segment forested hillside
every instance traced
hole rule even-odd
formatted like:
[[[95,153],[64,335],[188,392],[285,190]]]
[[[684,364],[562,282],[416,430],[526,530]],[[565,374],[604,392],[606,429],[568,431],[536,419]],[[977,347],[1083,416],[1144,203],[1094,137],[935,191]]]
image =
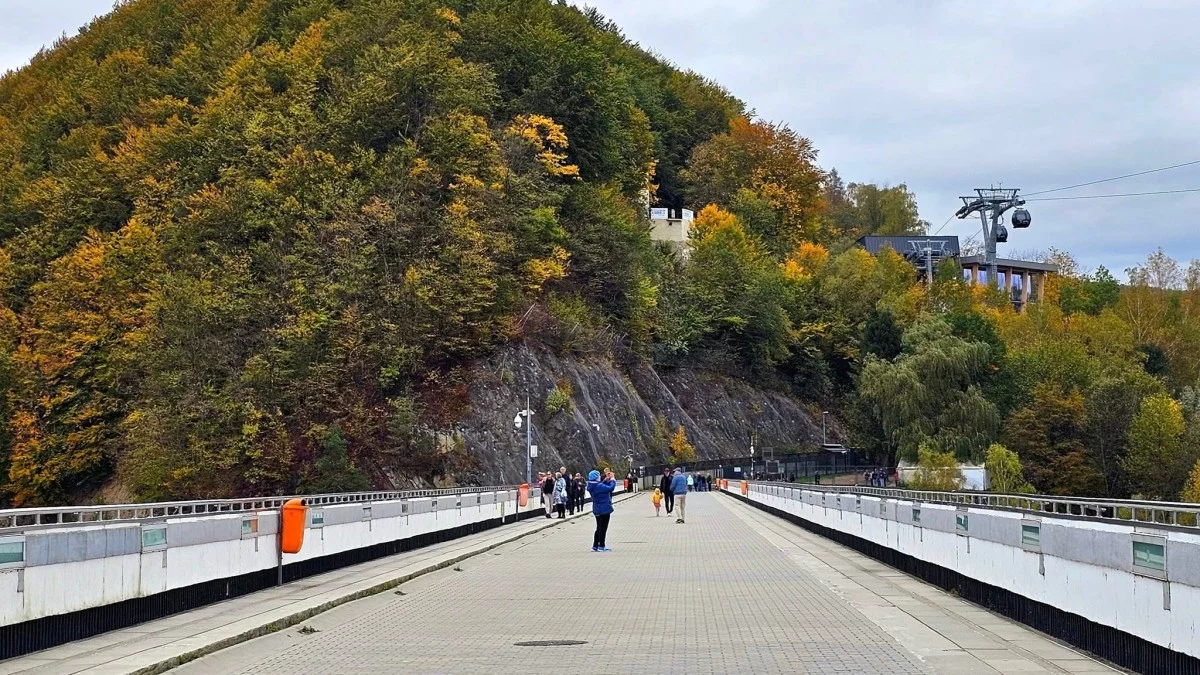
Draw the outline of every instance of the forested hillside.
[[[819,166],[812,142],[786,126],[759,119],[721,86],[667,64],[629,41],[601,16],[548,0],[131,0],[0,81],[0,356],[3,499],[18,506],[96,498],[106,485],[139,500],[387,486],[470,474],[471,454],[452,433],[471,411],[474,365],[514,341],[578,360],[644,368],[705,370],[748,379],[761,389],[840,409],[858,444],[886,458],[945,452],[980,461],[1001,441],[1025,463],[1016,483],[1046,491],[1175,497],[1183,490],[1200,438],[1200,264],[1185,271],[1158,253],[1121,288],[1105,270],[1055,279],[1045,303],[1019,316],[999,293],[967,286],[951,265],[926,289],[904,258],[886,250],[877,259],[851,246],[859,235],[924,232],[914,196],[905,188],[849,183]],[[690,259],[650,242],[648,205],[696,208]],[[683,422],[663,417],[625,431],[666,455]],[[569,410],[575,392],[567,382],[535,394],[543,410]],[[1015,460],[995,447],[992,462]]]

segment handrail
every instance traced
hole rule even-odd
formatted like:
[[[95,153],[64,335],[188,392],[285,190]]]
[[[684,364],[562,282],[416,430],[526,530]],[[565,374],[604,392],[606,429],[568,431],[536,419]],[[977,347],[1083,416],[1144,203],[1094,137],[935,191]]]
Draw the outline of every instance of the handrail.
[[[1192,530],[1200,529],[1200,504],[1043,495],[978,492],[952,492],[859,486],[830,486],[759,481],[752,481],[751,485],[757,485],[885,498],[921,502],[993,508],[1042,515],[1074,517],[1115,523],[1144,525],[1150,527],[1177,527]]]
[[[0,510],[0,535],[12,534],[24,531],[69,526],[131,522],[152,522],[174,517],[253,512],[277,509],[291,499],[302,499],[306,505],[315,506],[386,501],[508,490],[515,490],[518,486],[487,486],[456,488],[397,491],[381,491],[284,496],[182,501],[130,504],[21,508]]]

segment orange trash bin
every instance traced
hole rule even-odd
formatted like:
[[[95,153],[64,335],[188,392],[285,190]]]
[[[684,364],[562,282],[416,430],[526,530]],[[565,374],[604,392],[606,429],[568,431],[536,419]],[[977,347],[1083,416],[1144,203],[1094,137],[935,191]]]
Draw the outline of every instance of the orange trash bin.
[[[518,497],[518,505],[523,508],[528,504],[529,496],[529,484],[522,484],[519,486]]]
[[[300,499],[292,499],[285,503],[282,510],[281,547],[282,552],[292,554],[298,553],[302,547],[306,526],[307,508]]]
[[[748,482],[744,480],[741,483],[740,487],[742,495],[748,495]]]

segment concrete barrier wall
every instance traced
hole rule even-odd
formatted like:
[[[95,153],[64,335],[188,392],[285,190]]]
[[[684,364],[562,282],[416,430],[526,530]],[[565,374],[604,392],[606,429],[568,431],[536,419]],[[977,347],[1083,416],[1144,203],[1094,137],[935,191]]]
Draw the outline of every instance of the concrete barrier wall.
[[[1135,636],[1175,652],[1200,657],[1200,535],[1169,528],[1115,524],[1047,515],[1034,517],[1023,513],[996,509],[936,504],[778,486],[751,484],[746,498],[792,515],[810,523],[862,539]],[[1135,543],[1164,546],[1165,554],[1161,571],[1155,559],[1148,568],[1135,563]],[[726,491],[740,495],[740,484],[731,481]]]
[[[118,524],[33,530],[5,541],[24,540],[24,561],[0,565],[0,626],[90,609],[204,583],[274,569],[278,564],[278,510],[172,518],[145,524]],[[308,509],[308,524],[301,552],[282,556],[284,566],[479,523],[505,524],[542,510],[539,494],[531,495],[528,506],[519,508],[516,489],[389,501],[318,506]]]

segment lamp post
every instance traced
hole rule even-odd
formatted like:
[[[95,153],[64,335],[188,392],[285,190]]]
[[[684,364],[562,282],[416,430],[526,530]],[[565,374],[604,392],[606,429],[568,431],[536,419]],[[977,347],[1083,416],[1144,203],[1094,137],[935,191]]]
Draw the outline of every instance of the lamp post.
[[[826,422],[826,418],[829,413],[828,411],[822,411],[822,444],[823,446],[827,444]]]
[[[526,485],[530,484],[532,477],[532,413],[529,407],[529,400],[527,395],[525,408],[518,413],[514,422],[518,431],[524,423],[525,430],[526,458]]]
[[[753,434],[750,441],[750,472],[749,476],[752,481],[754,477],[754,450],[755,452],[754,443],[754,439]]]

